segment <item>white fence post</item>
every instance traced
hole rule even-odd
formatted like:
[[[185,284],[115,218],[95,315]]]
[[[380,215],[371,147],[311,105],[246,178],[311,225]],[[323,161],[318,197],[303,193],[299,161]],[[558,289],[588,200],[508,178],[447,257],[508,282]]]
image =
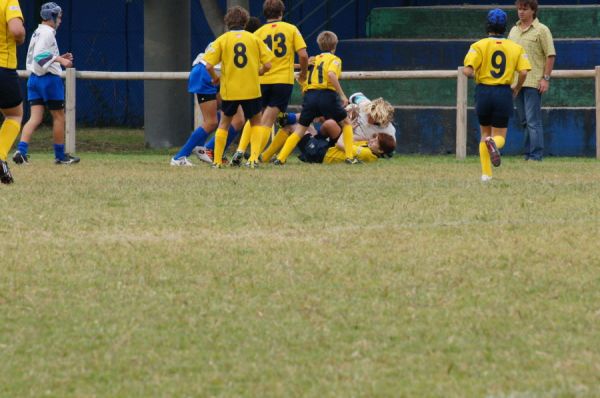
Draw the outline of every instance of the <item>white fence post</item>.
[[[66,89],[66,102],[65,107],[66,113],[65,120],[66,124],[65,135],[65,151],[68,153],[74,153],[76,150],[76,68],[67,68],[65,81]]]
[[[456,117],[456,158],[463,161],[466,157],[467,143],[467,102],[468,78],[463,73],[464,67],[459,67],[457,77],[457,94]]]
[[[596,158],[600,160],[600,66],[596,66],[595,69],[595,108],[596,114],[595,112],[596,128]]]

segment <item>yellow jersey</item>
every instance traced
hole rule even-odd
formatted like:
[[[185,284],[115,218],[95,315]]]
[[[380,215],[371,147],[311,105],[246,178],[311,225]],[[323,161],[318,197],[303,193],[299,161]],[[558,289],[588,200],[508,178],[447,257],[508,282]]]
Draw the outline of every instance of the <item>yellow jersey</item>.
[[[11,69],[17,69],[16,43],[14,38],[8,31],[8,21],[15,18],[19,18],[23,20],[22,12],[18,0],[0,0],[0,67]]]
[[[315,57],[314,64],[309,66],[308,71],[309,69],[306,90],[312,90],[327,89],[336,91],[335,87],[330,83],[328,76],[328,72],[334,72],[339,80],[342,69],[342,62],[340,58],[331,53],[327,52],[326,53],[322,53]]]
[[[294,84],[294,62],[296,51],[307,47],[305,42],[299,30],[294,25],[284,22],[278,21],[265,24],[253,33],[272,50],[274,57],[272,63],[272,67],[265,75],[260,77],[260,84]]]
[[[353,147],[353,156],[357,158],[361,161],[365,163],[376,161],[378,157],[372,153],[371,149],[368,146],[368,141],[355,141]],[[324,157],[323,162],[327,164],[344,162],[347,157],[346,156],[345,151],[336,146],[329,148]]]
[[[243,30],[234,30],[225,33],[216,39],[206,50],[203,60],[214,66],[221,63],[220,92],[222,100],[243,100],[259,98],[261,94],[258,71],[261,65],[272,61],[273,54],[259,38],[253,34]]]
[[[504,38],[488,37],[473,44],[470,48],[464,60],[464,67],[471,66],[475,72],[475,80],[477,84],[496,85],[510,85],[513,80],[514,71],[531,70],[531,66],[523,47],[512,41]]]

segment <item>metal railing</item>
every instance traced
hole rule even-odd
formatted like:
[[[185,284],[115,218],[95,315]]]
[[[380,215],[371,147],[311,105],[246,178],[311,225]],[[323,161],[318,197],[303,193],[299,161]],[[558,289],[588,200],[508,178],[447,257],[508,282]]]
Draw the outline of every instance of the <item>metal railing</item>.
[[[408,79],[456,79],[457,83],[456,118],[456,159],[465,159],[467,150],[467,114],[468,80],[462,72],[463,67],[460,67],[456,70],[402,71],[345,72],[342,73],[342,80],[385,80]],[[65,144],[67,152],[75,152],[76,146],[76,85],[77,79],[105,80],[187,80],[190,72],[121,72],[81,71],[71,68],[61,74],[65,80],[66,96],[65,100],[66,122],[66,135]],[[596,66],[594,70],[555,70],[552,74],[552,78],[565,79],[582,79],[595,78],[596,152],[596,158],[600,160],[600,66]],[[30,73],[26,71],[18,71],[20,77],[27,77]]]

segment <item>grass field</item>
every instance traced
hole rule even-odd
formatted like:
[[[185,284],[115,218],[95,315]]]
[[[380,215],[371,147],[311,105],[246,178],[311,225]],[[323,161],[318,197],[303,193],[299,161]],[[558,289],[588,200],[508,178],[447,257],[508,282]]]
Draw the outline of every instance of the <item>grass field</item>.
[[[548,159],[538,165],[507,157],[490,184],[480,184],[477,158],[461,162],[449,157],[402,156],[370,165],[305,165],[293,162],[282,168],[212,170],[206,166],[183,169],[168,166],[168,151],[112,150],[107,154],[84,151],[85,133],[79,142],[82,163],[72,167],[54,166],[50,153],[34,153],[30,166],[12,167],[16,184],[0,187],[1,219],[0,326],[0,397],[258,396],[555,397],[600,396],[600,375],[600,163],[591,159]]]

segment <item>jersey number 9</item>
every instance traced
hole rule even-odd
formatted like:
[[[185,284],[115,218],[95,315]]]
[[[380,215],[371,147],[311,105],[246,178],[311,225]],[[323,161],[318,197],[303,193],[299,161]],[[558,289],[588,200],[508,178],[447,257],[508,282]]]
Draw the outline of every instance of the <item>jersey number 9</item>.
[[[502,77],[505,73],[506,69],[506,56],[503,51],[498,50],[493,53],[491,59],[491,67],[496,70],[491,70],[491,74],[494,78],[498,79]]]
[[[234,57],[233,61],[236,67],[240,68],[244,68],[247,64],[248,60],[246,53],[246,47],[244,43],[237,43],[234,47]]]

